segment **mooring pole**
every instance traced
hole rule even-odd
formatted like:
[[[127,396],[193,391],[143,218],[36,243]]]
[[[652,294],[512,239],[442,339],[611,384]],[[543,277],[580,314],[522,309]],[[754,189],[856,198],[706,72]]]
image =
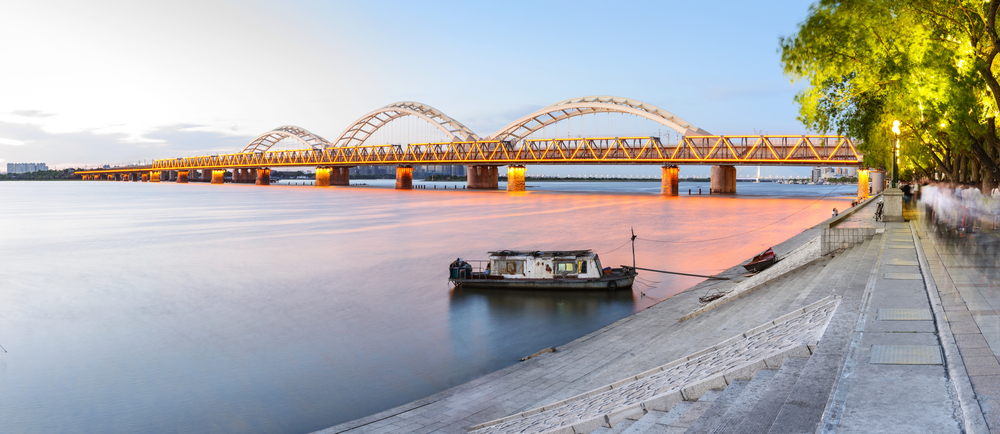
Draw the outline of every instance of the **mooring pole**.
[[[634,234],[634,228],[630,228],[632,233],[631,240],[632,247],[633,265],[633,269],[637,268],[636,267],[635,254],[634,244],[634,240],[638,237]]]

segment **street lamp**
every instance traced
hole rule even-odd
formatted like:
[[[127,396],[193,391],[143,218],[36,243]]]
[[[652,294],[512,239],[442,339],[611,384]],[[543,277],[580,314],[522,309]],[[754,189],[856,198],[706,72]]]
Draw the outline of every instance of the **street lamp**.
[[[900,124],[900,120],[894,120],[892,130],[896,136],[896,139],[893,151],[892,158],[892,167],[891,184],[891,188],[897,188],[898,184],[898,167],[897,162],[899,155],[899,138],[900,130],[899,128]]]

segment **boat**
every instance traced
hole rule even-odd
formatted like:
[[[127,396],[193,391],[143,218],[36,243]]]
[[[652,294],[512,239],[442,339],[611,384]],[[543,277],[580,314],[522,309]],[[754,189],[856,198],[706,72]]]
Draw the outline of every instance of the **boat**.
[[[592,290],[614,290],[631,288],[637,273],[635,267],[623,266],[619,268],[602,267],[598,255],[590,250],[536,251],[501,250],[489,252],[489,260],[465,261],[460,258],[449,266],[450,275],[449,279],[456,287],[475,289],[511,289],[552,291],[561,290],[579,291]],[[473,267],[472,262],[477,263],[478,267]]]
[[[765,270],[774,264],[777,259],[772,247],[767,249],[767,250],[756,256],[747,264],[742,266],[749,272],[756,273]]]

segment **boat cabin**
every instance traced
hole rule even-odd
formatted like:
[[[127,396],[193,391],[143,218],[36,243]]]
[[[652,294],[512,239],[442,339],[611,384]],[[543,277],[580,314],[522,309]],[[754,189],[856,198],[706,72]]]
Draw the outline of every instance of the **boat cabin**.
[[[566,278],[598,278],[602,276],[602,267],[598,255],[590,250],[548,251],[517,251],[505,250],[503,251],[490,252],[489,263],[487,267],[487,273],[491,276],[501,276],[505,279],[543,279]]]

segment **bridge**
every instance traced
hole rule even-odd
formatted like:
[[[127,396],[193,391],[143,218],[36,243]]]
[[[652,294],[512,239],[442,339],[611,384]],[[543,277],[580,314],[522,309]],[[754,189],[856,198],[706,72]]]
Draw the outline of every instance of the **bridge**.
[[[270,169],[281,167],[316,167],[316,186],[349,185],[351,167],[372,165],[396,165],[396,189],[411,189],[413,165],[462,165],[468,168],[468,189],[498,189],[499,167],[507,166],[507,191],[523,191],[526,166],[531,164],[600,165],[662,165],[662,194],[678,195],[678,165],[712,165],[711,193],[736,193],[736,165],[839,166],[861,166],[862,157],[847,137],[826,135],[713,135],[660,108],[636,100],[604,96],[592,96],[561,101],[519,118],[483,139],[461,123],[428,105],[415,102],[394,103],[365,114],[349,126],[333,142],[297,126],[282,126],[257,136],[237,153],[154,160],[152,164],[76,172],[86,180],[174,181],[182,184],[193,180],[222,184],[227,170],[232,172],[232,181],[270,185]],[[677,143],[664,143],[659,135],[538,138],[537,133],[575,118],[603,114],[624,115],[668,128],[678,134]],[[446,140],[420,143],[394,144],[378,143],[377,133],[387,125],[404,118],[421,119]],[[867,196],[867,171],[859,171],[859,196]],[[271,150],[277,143],[295,143],[298,149]]]

